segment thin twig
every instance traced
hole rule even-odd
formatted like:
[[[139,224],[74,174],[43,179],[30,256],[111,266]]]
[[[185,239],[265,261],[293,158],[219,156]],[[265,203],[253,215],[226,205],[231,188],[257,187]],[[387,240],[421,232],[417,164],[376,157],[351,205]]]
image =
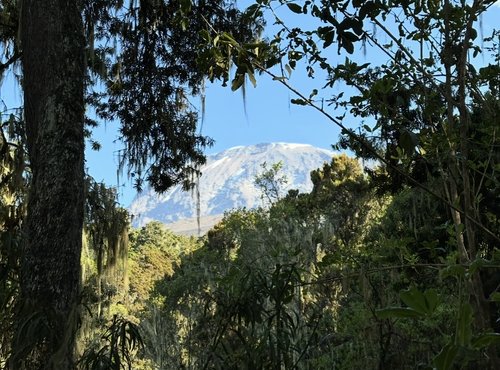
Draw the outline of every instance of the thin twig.
[[[0,74],[1,74],[14,63],[22,57],[22,52],[20,52],[16,51],[5,63],[0,63]]]

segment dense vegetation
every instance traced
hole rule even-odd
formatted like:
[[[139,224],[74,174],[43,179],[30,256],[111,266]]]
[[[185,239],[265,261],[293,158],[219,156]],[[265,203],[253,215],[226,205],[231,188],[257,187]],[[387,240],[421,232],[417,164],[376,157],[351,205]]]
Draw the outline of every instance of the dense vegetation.
[[[22,12],[14,0],[0,2],[1,73],[21,63],[25,107],[2,117],[0,141],[0,365],[12,369],[414,369],[500,369],[500,222],[499,145],[500,75],[499,32],[482,35],[481,20],[493,5],[493,1],[324,1],[312,2],[258,1],[242,13],[222,2],[133,1],[127,6],[119,1],[22,1]],[[203,159],[201,149],[211,141],[196,134],[196,113],[188,108],[186,95],[200,93],[203,79],[229,81],[233,90],[244,88],[247,80],[256,85],[256,73],[267,74],[298,96],[291,103],[315,108],[342,129],[336,148],[348,150],[355,158],[341,154],[310,174],[314,187],[309,195],[292,191],[281,197],[280,164],[265,167],[256,181],[268,206],[263,209],[230,211],[203,239],[176,236],[157,223],[131,231],[127,213],[116,204],[116,192],[83,176],[83,143],[89,127],[98,123],[84,115],[84,102],[93,107],[97,118],[119,120],[131,171],[160,191],[178,182],[187,186]],[[303,71],[320,85],[307,94],[291,86],[291,75]],[[278,33],[266,40],[258,38],[263,16],[274,20]],[[367,63],[364,52],[378,54]],[[332,57],[332,47],[343,59]]]
[[[161,369],[202,368],[231,369],[341,369],[486,368],[494,363],[489,354],[498,350],[498,321],[493,319],[489,330],[477,330],[477,320],[467,285],[473,272],[479,270],[489,294],[491,317],[498,318],[497,292],[498,278],[498,262],[494,253],[490,256],[484,254],[470,265],[461,264],[455,247],[454,234],[442,206],[423,191],[406,188],[395,194],[380,194],[377,184],[363,172],[357,160],[338,155],[322,168],[311,173],[315,188],[308,194],[298,194],[292,191],[267,209],[233,211],[190,251],[177,252],[173,269],[168,266],[164,277],[153,284],[148,301],[148,309],[139,314],[145,346],[143,356]],[[156,224],[150,224],[138,233],[166,233]],[[131,280],[148,281],[148,276],[135,278],[132,274]],[[174,249],[177,242],[170,236],[161,240],[170,240]]]
[[[156,190],[164,190],[178,183],[189,187],[199,165],[204,162],[203,150],[212,140],[197,134],[197,112],[188,105],[187,96],[199,93],[203,83],[204,74],[196,65],[196,48],[202,39],[199,35],[207,21],[246,40],[258,32],[259,22],[245,22],[232,3],[221,1],[144,1],[98,0],[94,1],[28,0],[6,0],[0,2],[0,70],[2,74],[12,72],[23,94],[23,105],[17,110],[1,112],[9,117],[3,128],[2,153],[10,153],[11,148],[18,152],[22,163],[14,171],[21,172],[28,183],[25,202],[18,254],[15,261],[17,293],[11,330],[13,336],[2,350],[10,352],[8,367],[14,369],[56,369],[73,368],[77,361],[74,350],[80,319],[84,311],[81,261],[86,195],[84,157],[85,141],[97,121],[110,120],[119,124],[118,130],[125,147],[120,157],[120,167],[127,165],[130,174],[134,176],[138,189],[146,179]],[[114,249],[117,245],[107,233],[111,225],[97,226],[97,242]],[[103,245],[97,245],[97,258],[103,257]],[[104,263],[99,260],[96,265],[100,274]],[[91,145],[97,149],[100,143],[90,138]],[[110,263],[119,257],[110,252]],[[12,137],[6,127],[15,126]],[[7,185],[9,173],[1,184]],[[99,280],[96,289],[102,289]]]

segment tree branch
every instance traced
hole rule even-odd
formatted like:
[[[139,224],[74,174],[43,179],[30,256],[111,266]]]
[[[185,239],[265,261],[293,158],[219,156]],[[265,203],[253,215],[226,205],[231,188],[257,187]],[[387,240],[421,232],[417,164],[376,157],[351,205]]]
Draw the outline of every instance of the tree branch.
[[[362,138],[347,128],[342,122],[331,115],[289,84],[288,82],[271,72],[259,63],[254,60],[252,62],[256,68],[278,81],[288,89],[306,102],[310,106],[318,111],[325,116],[336,125],[341,128],[343,133],[359,143],[369,152],[375,156],[378,160],[398,173],[415,185],[434,197],[441,201],[453,210],[461,214],[497,241],[500,242],[500,237],[495,234],[480,222],[465,212],[425,185],[416,180],[410,175],[396,166],[392,164],[383,157],[368,143]]]
[[[4,74],[2,73],[22,57],[22,52],[17,51],[4,63],[0,63],[0,74]]]

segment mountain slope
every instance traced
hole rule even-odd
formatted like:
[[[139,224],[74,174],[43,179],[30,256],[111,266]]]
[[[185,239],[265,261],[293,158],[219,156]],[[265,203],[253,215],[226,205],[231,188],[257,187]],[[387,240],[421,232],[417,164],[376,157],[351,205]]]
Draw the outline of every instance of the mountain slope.
[[[320,167],[325,162],[330,161],[334,152],[304,144],[277,143],[235,147],[208,157],[206,165],[201,168],[202,175],[199,181],[200,207],[200,216],[207,216],[219,215],[230,209],[242,207],[251,208],[262,205],[261,192],[254,184],[255,176],[262,173],[261,163],[267,162],[268,168],[273,164],[281,161],[283,165],[280,174],[287,176],[288,182],[283,190],[296,189],[302,192],[311,191],[312,185],[309,176],[310,171]],[[180,220],[196,217],[196,205],[195,194],[183,191],[180,185],[163,194],[156,194],[150,188],[138,195],[128,209],[134,217],[133,222],[134,226],[141,226],[152,220],[170,223]]]

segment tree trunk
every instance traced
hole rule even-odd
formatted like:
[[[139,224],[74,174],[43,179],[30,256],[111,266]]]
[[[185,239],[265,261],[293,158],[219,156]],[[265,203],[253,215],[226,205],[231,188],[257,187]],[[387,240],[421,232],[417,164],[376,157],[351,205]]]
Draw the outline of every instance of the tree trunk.
[[[80,287],[80,258],[82,242],[84,192],[84,73],[85,69],[83,28],[79,1],[67,0],[23,0],[21,12],[21,38],[25,116],[28,151],[32,173],[32,178],[26,222],[24,226],[24,238],[20,280],[21,294],[16,331],[10,367],[14,369],[71,369],[75,367],[73,356],[74,339],[78,321],[78,306]]]

